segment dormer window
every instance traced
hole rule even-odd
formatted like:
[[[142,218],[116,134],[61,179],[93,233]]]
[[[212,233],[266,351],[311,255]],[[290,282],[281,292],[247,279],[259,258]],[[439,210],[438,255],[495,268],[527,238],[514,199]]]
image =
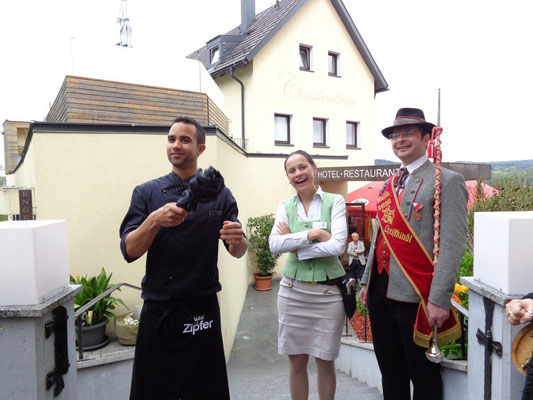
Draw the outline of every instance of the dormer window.
[[[231,57],[234,50],[246,37],[245,35],[219,35],[206,43],[209,59],[209,68],[214,68],[221,63],[225,62],[229,58]]]
[[[220,60],[220,49],[217,45],[216,47],[213,47],[210,51],[210,65],[212,65],[218,63]]]

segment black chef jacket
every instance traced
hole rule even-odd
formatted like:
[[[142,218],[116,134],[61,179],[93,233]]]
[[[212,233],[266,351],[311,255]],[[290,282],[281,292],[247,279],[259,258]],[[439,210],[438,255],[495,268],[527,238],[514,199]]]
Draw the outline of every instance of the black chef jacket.
[[[217,265],[219,239],[223,221],[237,222],[238,208],[235,200],[230,190],[225,186],[215,199],[199,203],[196,211],[188,215],[183,223],[171,228],[161,227],[147,252],[146,271],[142,283],[142,296],[144,300],[164,301],[213,294],[221,290]],[[167,203],[176,202],[184,190],[188,188],[189,179],[183,180],[176,173],[172,172],[167,175],[142,184],[135,188],[132,197],[130,207],[120,227],[121,250],[125,259],[129,262],[135,261],[126,255],[125,239],[128,233],[139,227],[149,214]]]

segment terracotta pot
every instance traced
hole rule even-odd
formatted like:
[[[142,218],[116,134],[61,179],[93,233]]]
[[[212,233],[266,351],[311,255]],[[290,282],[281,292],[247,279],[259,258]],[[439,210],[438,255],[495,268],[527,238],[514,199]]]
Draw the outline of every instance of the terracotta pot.
[[[272,277],[272,275],[271,275],[264,277],[257,274],[254,274],[255,282],[255,289],[259,291],[267,291],[272,289],[271,283]]]

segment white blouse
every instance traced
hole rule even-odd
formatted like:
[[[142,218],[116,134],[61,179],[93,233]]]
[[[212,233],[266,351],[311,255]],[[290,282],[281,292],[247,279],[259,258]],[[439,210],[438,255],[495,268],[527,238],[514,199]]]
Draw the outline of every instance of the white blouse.
[[[330,256],[335,255],[340,257],[344,252],[347,236],[346,209],[344,198],[336,193],[334,200],[331,213],[331,239],[325,242],[310,243],[307,238],[308,230],[282,235],[277,234],[277,227],[279,222],[284,222],[288,224],[288,217],[285,206],[285,200],[279,204],[274,225],[269,238],[270,250],[275,254],[279,254],[296,250],[298,259],[303,260]],[[298,195],[294,195],[297,201],[297,215],[298,221],[311,221],[320,220],[323,192],[320,186],[313,197],[307,215]]]

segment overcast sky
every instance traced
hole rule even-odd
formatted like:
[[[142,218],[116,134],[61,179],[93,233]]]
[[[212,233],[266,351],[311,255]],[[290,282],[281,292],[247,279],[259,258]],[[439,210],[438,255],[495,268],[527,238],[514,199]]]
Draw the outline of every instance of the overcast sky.
[[[441,118],[444,161],[491,161],[533,159],[533,132],[530,115],[533,111],[533,47],[531,43],[533,36],[533,1],[455,0],[442,1],[424,0],[409,0],[402,2],[395,0],[345,0],[345,4],[389,85],[390,91],[376,95],[376,140],[379,145],[376,158],[394,159],[389,143],[379,133],[380,128],[391,125],[399,107],[419,107],[425,111],[427,120],[437,123],[437,90],[441,87]],[[2,57],[0,73],[0,124],[5,120],[43,120],[66,74],[76,73],[76,59],[71,56],[78,43],[90,43],[94,46],[109,46],[117,42],[119,0],[20,0],[16,1],[0,1],[0,53]],[[147,60],[145,65],[132,65],[132,68],[152,69],[157,75],[157,64],[165,62],[165,55],[171,52],[185,56],[204,45],[206,41],[240,24],[240,0],[203,0],[187,1],[165,0],[128,0],[128,10],[133,30],[133,47],[159,52],[161,58]],[[273,4],[275,0],[256,0],[256,13]],[[105,59],[95,58],[94,63],[105,63]],[[0,164],[4,164],[1,150]]]

